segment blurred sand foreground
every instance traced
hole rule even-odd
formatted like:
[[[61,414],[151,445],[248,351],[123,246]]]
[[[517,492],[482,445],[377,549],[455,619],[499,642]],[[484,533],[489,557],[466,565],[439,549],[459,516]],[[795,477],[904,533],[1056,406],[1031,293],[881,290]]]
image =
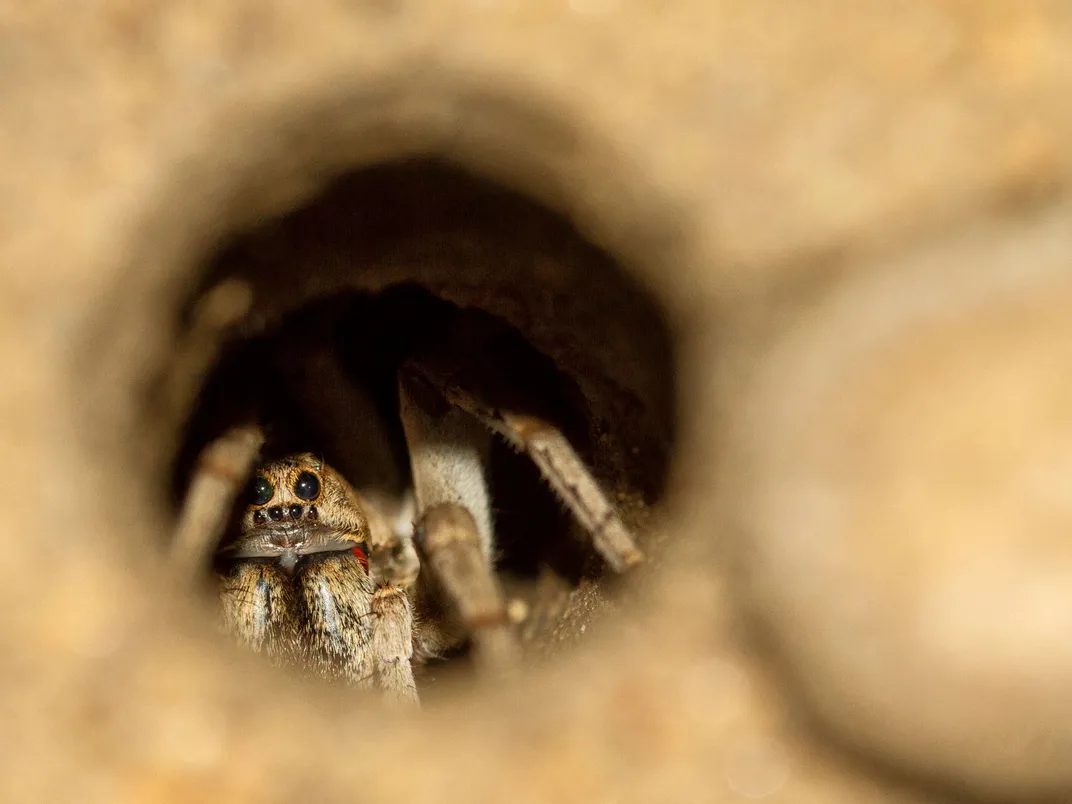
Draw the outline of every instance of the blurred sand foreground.
[[[0,796],[6,801],[649,801],[914,802],[977,794],[1011,800],[1072,797],[1072,214],[1065,188],[1072,166],[1072,6],[1054,2],[841,2],[553,0],[330,0],[83,4],[7,1],[0,11],[0,366],[0,462],[4,495],[0,643]],[[175,432],[144,424],[150,379],[168,362],[178,305],[208,249],[228,232],[301,203],[338,172],[410,153],[436,153],[570,215],[582,233],[615,255],[663,305],[680,353],[679,446],[666,513],[670,545],[638,595],[629,636],[595,640],[510,687],[446,702],[415,718],[372,715],[356,703],[285,680],[216,646],[203,611],[168,580],[160,560],[162,468]]]

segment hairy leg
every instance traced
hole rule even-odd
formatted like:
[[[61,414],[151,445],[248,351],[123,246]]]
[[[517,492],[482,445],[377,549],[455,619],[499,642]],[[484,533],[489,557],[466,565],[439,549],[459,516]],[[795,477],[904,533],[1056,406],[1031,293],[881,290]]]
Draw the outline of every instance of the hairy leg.
[[[613,570],[622,572],[642,562],[644,557],[610,501],[563,433],[551,423],[537,416],[509,411],[486,403],[470,390],[460,387],[432,365],[418,361],[409,361],[403,370],[408,377],[422,380],[453,406],[468,414],[531,458],[556,493],[580,523],[591,535],[593,545]]]
[[[170,559],[175,570],[184,581],[190,581],[207,566],[226,529],[236,500],[249,478],[264,440],[263,434],[258,426],[249,425],[232,428],[206,446],[200,455],[185,497],[172,543]]]
[[[377,588],[373,594],[370,607],[372,618],[372,645],[373,669],[377,687],[388,700],[406,704],[418,704],[419,700],[412,668],[413,652],[413,619],[411,602],[404,588],[392,585],[385,585]]]
[[[373,584],[357,557],[350,553],[322,553],[307,557],[295,575],[298,596],[305,613],[299,638],[304,653],[303,665],[313,675],[331,679],[339,679],[357,687],[370,687],[374,684],[373,627],[372,604]]]
[[[221,611],[224,627],[239,643],[259,653],[263,653],[277,663],[286,663],[292,659],[300,644],[301,616],[300,605],[290,578],[277,563],[263,560],[247,560],[234,563],[220,579],[220,593]]]
[[[411,457],[417,512],[416,542],[422,556],[424,584],[441,592],[460,631],[472,639],[477,666],[485,673],[503,673],[516,664],[518,648],[506,611],[504,594],[492,567],[493,540],[489,497],[485,479],[485,468],[488,434],[474,419],[448,405],[432,388],[404,374],[399,381],[401,417]],[[434,651],[433,640],[450,638],[448,632],[428,633],[425,650]]]

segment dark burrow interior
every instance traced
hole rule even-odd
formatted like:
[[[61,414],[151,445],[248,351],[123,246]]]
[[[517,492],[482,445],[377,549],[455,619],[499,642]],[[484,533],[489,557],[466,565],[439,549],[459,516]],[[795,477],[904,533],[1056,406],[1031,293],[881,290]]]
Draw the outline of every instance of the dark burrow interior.
[[[447,354],[497,407],[537,414],[563,431],[648,553],[656,556],[659,540],[653,513],[663,494],[674,442],[674,360],[671,333],[657,301],[606,253],[584,238],[566,217],[508,188],[435,160],[410,160],[348,173],[303,207],[233,237],[205,262],[202,283],[187,308],[224,280],[238,280],[253,292],[250,313],[221,334],[220,350],[188,417],[173,465],[171,497],[177,512],[203,448],[231,425],[255,419],[267,435],[261,457],[266,460],[296,452],[312,452],[340,471],[358,490],[396,500],[408,487],[409,458],[398,414],[397,371],[407,359],[429,353]],[[525,601],[519,631],[533,658],[556,653],[621,604],[629,587],[605,568],[586,537],[527,456],[494,438],[488,468],[496,541],[496,566],[510,598]],[[464,666],[465,648],[443,661]],[[235,517],[248,498],[239,495]],[[630,575],[652,571],[650,563]]]

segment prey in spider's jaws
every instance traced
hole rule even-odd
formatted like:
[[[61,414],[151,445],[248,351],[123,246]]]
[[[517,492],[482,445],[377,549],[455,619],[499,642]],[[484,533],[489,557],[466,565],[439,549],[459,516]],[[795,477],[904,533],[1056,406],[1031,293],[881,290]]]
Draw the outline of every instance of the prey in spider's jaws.
[[[266,464],[260,468],[248,492],[248,506],[241,519],[241,526],[234,539],[221,550],[222,558],[235,560],[252,558],[277,559],[281,568],[291,574],[301,558],[312,554],[351,551],[367,566],[369,524],[348,485],[336,472],[311,454],[301,454]]]

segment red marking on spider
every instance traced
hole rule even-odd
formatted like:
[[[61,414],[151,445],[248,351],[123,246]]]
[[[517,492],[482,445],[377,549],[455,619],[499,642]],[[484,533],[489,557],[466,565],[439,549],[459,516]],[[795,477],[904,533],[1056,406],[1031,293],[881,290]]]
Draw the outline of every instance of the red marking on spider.
[[[351,550],[363,568],[367,571],[368,567],[368,560],[366,552],[360,547],[355,546]]]

